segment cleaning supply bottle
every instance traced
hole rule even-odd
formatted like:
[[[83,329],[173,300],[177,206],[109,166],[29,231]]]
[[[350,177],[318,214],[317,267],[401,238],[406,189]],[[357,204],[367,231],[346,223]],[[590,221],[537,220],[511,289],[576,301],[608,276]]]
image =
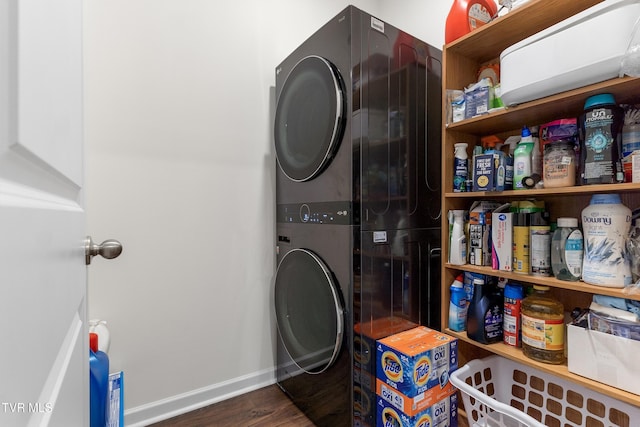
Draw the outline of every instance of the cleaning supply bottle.
[[[505,141],[503,146],[503,150],[506,154],[505,163],[505,189],[513,189],[514,163],[514,156],[515,150],[520,139],[520,136],[509,136]]]
[[[514,212],[512,216],[513,225],[512,228],[512,242],[513,246],[512,259],[512,270],[514,273],[525,274],[529,274],[530,270],[530,212]]]
[[[529,251],[530,259],[529,264],[530,274],[537,276],[552,276],[551,263],[551,240],[552,236],[550,218],[549,212],[546,211],[529,213]]]
[[[463,265],[467,263],[467,241],[465,231],[465,210],[451,210],[449,213],[450,235],[449,242],[449,263],[456,265]]]
[[[504,302],[503,325],[503,342],[507,345],[517,347],[521,347],[521,304],[524,297],[524,290],[522,285],[511,283],[507,283],[504,290]]]
[[[522,316],[522,347],[524,355],[539,362],[554,364],[562,364],[564,360],[564,346],[565,342],[564,333],[565,328],[564,321],[564,308],[560,302],[551,297],[548,286],[534,285],[534,292],[523,299],[521,308]]]
[[[470,191],[466,187],[467,180],[469,179],[469,173],[467,149],[468,145],[467,143],[456,143],[454,146],[454,163],[453,192],[463,192]]]
[[[89,358],[90,366],[90,427],[104,427],[106,423],[108,392],[109,360],[107,355],[102,351],[98,350],[98,335],[95,333],[90,333],[90,354]]]
[[[496,3],[492,0],[454,0],[446,21],[445,30],[445,43],[450,43],[477,28],[491,21],[497,14],[497,8]]]
[[[89,322],[89,332],[97,333],[98,337],[98,349],[104,352],[108,355],[110,346],[110,333],[105,320],[95,319],[90,319]]]
[[[465,330],[468,305],[467,294],[463,286],[463,275],[459,274],[450,286],[450,295],[449,318],[448,325],[451,330],[460,332]]]
[[[495,285],[485,283],[484,279],[474,279],[474,289],[473,298],[467,310],[467,318],[466,327],[468,337],[482,344],[489,344],[503,341],[503,308],[504,306],[503,297]]]
[[[473,149],[472,155],[471,164],[469,168],[469,174],[470,182],[473,183],[475,179],[474,172],[475,174],[476,164],[476,157],[479,155],[483,154],[483,148],[480,144],[476,144]],[[473,189],[472,184],[468,186],[469,191],[473,191]]]
[[[622,137],[622,129],[624,121],[624,112],[616,103],[612,94],[605,93],[591,96],[585,102],[583,114],[579,117],[580,155],[580,162],[581,184],[588,184],[615,183],[624,181],[624,174],[621,163]]]
[[[578,222],[577,218],[557,218],[557,227],[552,236],[551,251],[551,256],[552,272],[557,279],[567,281],[578,281],[581,277],[582,273],[583,255],[583,235],[581,231],[578,227]]]
[[[531,155],[531,175],[537,175],[542,177],[543,173],[542,154],[543,154],[540,143],[539,132],[539,126],[532,126],[530,130],[533,142],[534,143]]]
[[[620,194],[594,194],[591,198],[590,204],[582,210],[582,222],[584,237],[584,252],[582,274],[582,280],[586,283],[602,286],[621,288],[632,283],[631,264],[626,251],[626,240],[631,228],[631,210],[622,204]]]
[[[521,139],[514,153],[514,165],[513,188],[515,190],[521,190],[526,188],[523,184],[523,180],[532,174],[532,167],[531,165],[532,153],[534,146],[534,142],[530,131],[528,127],[524,126],[521,133]]]
[[[640,149],[640,109],[631,108],[626,110],[624,116],[624,124],[622,130],[622,165],[624,172],[624,182],[632,182],[632,161],[631,154],[635,151]]]

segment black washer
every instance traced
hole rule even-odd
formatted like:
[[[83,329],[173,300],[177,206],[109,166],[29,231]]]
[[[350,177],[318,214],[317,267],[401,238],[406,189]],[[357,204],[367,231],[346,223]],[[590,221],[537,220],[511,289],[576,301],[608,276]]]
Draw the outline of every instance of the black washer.
[[[285,255],[278,266],[275,287],[275,305],[278,330],[287,352],[298,367],[308,373],[315,374],[322,373],[332,365],[339,354],[342,343],[344,330],[343,308],[337,287],[331,273],[324,262],[314,253],[305,249],[294,249]]]

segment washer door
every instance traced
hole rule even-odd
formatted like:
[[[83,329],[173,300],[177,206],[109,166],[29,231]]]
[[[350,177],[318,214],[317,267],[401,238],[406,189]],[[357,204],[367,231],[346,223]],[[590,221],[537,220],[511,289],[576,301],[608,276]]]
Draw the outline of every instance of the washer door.
[[[322,373],[333,364],[340,351],[344,329],[343,308],[336,284],[327,266],[317,255],[305,249],[294,249],[284,256],[277,269],[275,285],[275,305],[278,331],[288,354],[298,367],[307,373],[314,374]]]
[[[344,114],[345,106],[345,99],[340,76],[336,68],[327,60],[318,56],[307,56],[295,65],[285,81],[277,103],[274,131],[276,155],[281,169],[285,175],[294,181],[299,182],[310,180],[317,176],[328,165],[344,134],[345,120]]]

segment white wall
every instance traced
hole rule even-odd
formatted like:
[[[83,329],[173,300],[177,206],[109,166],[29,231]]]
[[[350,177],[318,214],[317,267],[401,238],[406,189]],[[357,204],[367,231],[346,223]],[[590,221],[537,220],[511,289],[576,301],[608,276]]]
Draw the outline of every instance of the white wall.
[[[85,116],[88,230],[95,240],[120,239],[125,249],[117,260],[95,259],[89,271],[89,317],[107,320],[112,338],[110,357],[112,371],[124,370],[127,425],[142,424],[238,394],[273,382],[275,326],[272,311],[272,280],[275,267],[274,242],[274,169],[276,165],[272,144],[271,108],[275,66],[319,27],[349,4],[344,0],[291,0],[224,2],[205,0],[113,0],[85,2]],[[351,3],[439,47],[443,44],[444,22],[450,2],[417,0],[360,0]]]

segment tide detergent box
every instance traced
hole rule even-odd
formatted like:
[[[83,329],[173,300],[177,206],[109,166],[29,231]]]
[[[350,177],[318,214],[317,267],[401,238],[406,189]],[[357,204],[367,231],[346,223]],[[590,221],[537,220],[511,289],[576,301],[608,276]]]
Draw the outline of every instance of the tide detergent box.
[[[417,414],[413,415],[409,415],[399,410],[378,396],[377,405],[377,426],[390,427],[458,427],[458,396],[456,392]]]
[[[449,384],[449,373],[458,368],[458,340],[453,337],[423,326],[417,327],[377,341],[376,373],[377,379],[409,398],[413,398],[433,388],[445,389]]]
[[[398,391],[381,380],[377,378],[376,382],[377,386],[377,398],[382,399],[409,417],[417,416],[425,410],[443,400],[456,393],[457,389],[448,381],[442,386],[435,386],[412,397],[410,397]]]

